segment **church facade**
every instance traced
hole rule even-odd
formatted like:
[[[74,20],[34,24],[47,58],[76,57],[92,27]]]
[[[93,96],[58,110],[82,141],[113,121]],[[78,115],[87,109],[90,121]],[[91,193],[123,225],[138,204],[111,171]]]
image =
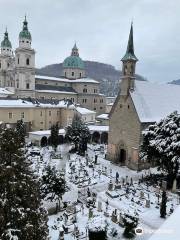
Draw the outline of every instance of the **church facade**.
[[[22,98],[53,99],[57,100],[68,99],[72,101],[72,103],[88,108],[99,113],[104,113],[106,106],[106,99],[104,95],[99,93],[99,82],[86,76],[85,68],[83,60],[80,58],[78,49],[76,43],[72,49],[71,55],[64,60],[63,67],[62,77],[58,77],[40,76],[35,74],[35,51],[32,47],[32,37],[30,32],[28,29],[28,23],[25,16],[22,30],[19,34],[19,45],[13,54],[12,47],[7,30],[4,34],[4,39],[1,43],[0,66],[0,97]]]
[[[159,121],[175,111],[180,112],[180,86],[171,84],[163,84],[153,83],[146,81],[141,81],[135,78],[135,68],[138,60],[134,53],[133,34],[133,26],[131,26],[126,54],[122,59],[122,66],[123,76],[121,80],[119,93],[113,105],[109,115],[109,128],[108,151],[108,159],[118,164],[127,166],[132,169],[141,170],[139,169],[149,168],[150,163],[142,161],[139,156],[142,139],[142,132],[149,125]]]

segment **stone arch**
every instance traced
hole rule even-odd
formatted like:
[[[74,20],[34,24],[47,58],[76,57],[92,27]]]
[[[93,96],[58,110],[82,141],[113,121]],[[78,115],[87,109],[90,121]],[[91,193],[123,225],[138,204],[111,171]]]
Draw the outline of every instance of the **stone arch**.
[[[94,131],[96,132],[93,132],[92,137],[92,142],[99,143],[100,141],[100,133],[98,131]]]
[[[64,136],[63,135],[59,135],[58,138],[58,144],[63,144],[64,142]]]
[[[108,133],[106,132],[102,132],[101,137],[101,143],[106,144],[108,143]]]
[[[41,139],[41,143],[40,141],[41,147],[43,147],[47,146],[48,142],[48,140],[46,136],[43,136]]]
[[[121,165],[126,165],[127,163],[128,157],[128,153],[127,148],[123,141],[120,141],[117,147],[116,153],[116,157],[117,163],[119,163]]]

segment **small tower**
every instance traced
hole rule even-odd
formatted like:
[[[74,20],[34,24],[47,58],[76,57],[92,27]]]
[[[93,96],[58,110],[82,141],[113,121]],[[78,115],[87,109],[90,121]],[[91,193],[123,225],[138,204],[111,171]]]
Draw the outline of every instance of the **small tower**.
[[[15,51],[15,71],[16,69],[15,79],[16,95],[19,97],[34,97],[35,95],[35,53],[34,49],[31,48],[32,39],[31,34],[28,29],[28,23],[25,15],[25,18],[23,24],[23,28],[21,32],[19,34],[19,46]]]
[[[123,70],[122,68],[123,74],[121,82],[121,93],[119,94],[127,96],[128,95],[130,90],[134,91],[135,75],[135,69],[136,63],[138,60],[134,53],[133,33],[133,24],[131,24],[130,32],[129,37],[127,48],[126,52],[124,56],[121,60],[123,64]]]
[[[10,41],[9,38],[7,30],[7,28],[4,34],[4,38],[2,42],[1,43],[0,63],[0,87],[13,87],[14,85],[13,71],[14,65],[14,60],[12,50],[12,46]]]
[[[63,76],[66,78],[71,79],[75,79],[84,78],[85,76],[85,69],[83,60],[79,57],[79,52],[75,42],[75,44],[74,47],[72,49],[71,56],[68,57],[64,60],[63,65]]]

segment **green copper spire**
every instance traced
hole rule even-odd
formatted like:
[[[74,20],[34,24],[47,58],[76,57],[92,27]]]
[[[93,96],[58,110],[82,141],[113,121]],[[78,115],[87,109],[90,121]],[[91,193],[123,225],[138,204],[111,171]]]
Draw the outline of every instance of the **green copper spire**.
[[[4,34],[4,39],[1,43],[1,48],[12,48],[12,46],[8,36],[7,27],[6,30]]]
[[[129,37],[127,48],[126,52],[124,56],[121,60],[124,61],[132,60],[134,61],[138,61],[138,60],[134,53],[134,49],[133,36],[133,23],[131,23],[131,27]]]
[[[28,30],[28,23],[26,19],[26,14],[25,17],[23,24],[23,29],[21,32],[20,31],[19,38],[25,38],[31,40],[32,40],[30,32]]]

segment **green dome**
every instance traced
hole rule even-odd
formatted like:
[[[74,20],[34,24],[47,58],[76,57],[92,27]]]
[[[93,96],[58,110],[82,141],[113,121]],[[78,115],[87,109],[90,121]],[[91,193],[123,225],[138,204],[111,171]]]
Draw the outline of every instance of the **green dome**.
[[[26,19],[26,16],[25,19],[23,23],[23,29],[19,34],[19,38],[23,38],[27,39],[32,40],[30,32],[28,30],[28,23]]]
[[[70,56],[66,58],[63,63],[63,68],[75,68],[84,69],[84,63],[80,57],[78,56]]]
[[[4,39],[1,43],[1,48],[12,48],[11,42],[9,41],[7,29],[6,32],[4,34]]]

